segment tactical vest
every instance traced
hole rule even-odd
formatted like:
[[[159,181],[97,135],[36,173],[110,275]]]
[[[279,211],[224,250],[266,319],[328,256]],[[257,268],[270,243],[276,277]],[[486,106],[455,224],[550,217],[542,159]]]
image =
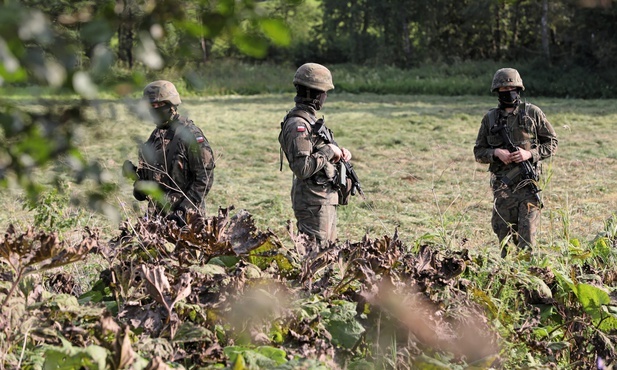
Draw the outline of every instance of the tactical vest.
[[[313,126],[315,123],[310,114],[303,110],[296,107],[290,110],[281,123],[281,131],[279,135],[279,142],[281,142],[281,137],[283,134],[284,127],[288,119],[294,117],[300,117],[302,120],[306,128],[313,147],[312,155],[319,147],[320,143],[320,139],[314,132],[314,128]],[[329,163],[327,163],[324,167],[308,179],[315,184],[322,186],[331,186],[336,187],[335,180],[337,176],[337,170],[335,166]],[[284,151],[282,147],[280,147],[280,171],[282,171],[283,165],[283,155]],[[286,159],[290,162],[290,157]],[[286,152],[284,156],[288,156]],[[325,146],[325,143],[320,144]]]
[[[526,103],[521,103],[518,114],[516,116],[516,125],[511,132],[507,132],[514,145],[529,151],[537,147],[537,124],[533,118],[529,115],[529,109],[530,105]],[[488,111],[489,133],[487,139],[489,145],[493,148],[507,148],[507,145],[499,133],[493,133],[495,127],[501,125],[499,121],[499,109],[492,109]],[[498,175],[503,172],[505,168],[512,165],[506,165],[499,161],[495,161],[489,165],[489,171]]]

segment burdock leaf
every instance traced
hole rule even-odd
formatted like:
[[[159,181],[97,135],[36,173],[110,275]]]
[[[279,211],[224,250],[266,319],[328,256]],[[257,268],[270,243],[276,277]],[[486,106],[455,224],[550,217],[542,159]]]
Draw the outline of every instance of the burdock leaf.
[[[194,342],[211,342],[214,335],[211,331],[201,326],[199,326],[187,321],[181,324],[178,328],[173,338],[173,342],[177,343]]]
[[[600,317],[600,308],[602,305],[606,305],[610,304],[610,298],[608,294],[603,290],[597,287],[587,284],[581,284],[576,285],[577,290],[575,292],[584,310],[595,318]]]
[[[4,239],[0,244],[0,256],[4,258],[16,271],[21,269],[21,258],[31,252],[31,244],[27,242],[32,237],[32,230],[28,229],[26,233],[21,235],[17,235],[15,228],[11,223],[7,229]]]
[[[184,273],[180,278],[179,282],[174,286],[174,291],[178,292],[177,296],[171,304],[169,309],[171,310],[176,303],[181,300],[189,296],[191,292],[191,285],[192,279],[189,273]]]
[[[65,243],[59,240],[57,233],[47,234],[49,233],[41,232],[35,234],[30,227],[26,232],[19,235],[16,232],[14,227],[10,225],[5,234],[5,238],[0,244],[0,257],[2,257],[16,270],[20,270],[23,275],[34,271],[38,272],[72,263],[83,259],[88,252],[93,248],[98,245],[98,234],[88,229],[85,230],[86,233],[80,243],[74,246],[66,246]]]
[[[274,240],[272,231],[264,232],[258,231],[250,214],[245,210],[241,210],[238,214],[232,217],[227,224],[222,227],[219,233],[219,242],[224,243],[229,243],[234,253],[238,255],[245,254],[252,250],[260,247],[266,243],[278,244]]]
[[[170,314],[172,309],[168,303],[168,299],[165,295],[164,292],[170,289],[170,284],[164,272],[164,268],[161,266],[157,266],[151,269],[147,265],[142,265],[141,268],[142,275],[145,281],[146,290],[152,297],[155,301],[163,305]]]

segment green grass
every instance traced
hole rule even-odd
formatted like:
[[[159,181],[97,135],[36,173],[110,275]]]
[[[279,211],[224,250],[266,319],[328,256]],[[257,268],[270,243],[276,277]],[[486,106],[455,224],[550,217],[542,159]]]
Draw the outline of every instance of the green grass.
[[[525,95],[530,97],[593,98],[617,98],[616,86],[607,82],[615,80],[615,70],[600,70],[570,66],[552,66],[540,61],[464,61],[453,63],[440,62],[403,69],[391,66],[365,66],[349,64],[326,65],[332,72],[337,93],[361,94],[365,93],[386,94],[438,95],[455,97],[465,95],[488,96],[493,75],[497,69],[507,67],[518,68],[526,87]],[[205,64],[190,64],[183,67],[171,67],[158,71],[152,71],[138,65],[131,70],[113,67],[104,74],[93,76],[94,82],[98,84],[98,98],[139,97],[142,87],[152,80],[167,79],[174,82],[183,97],[278,94],[295,92],[291,81],[297,66],[287,61],[279,64],[240,61],[231,59],[217,59]],[[54,98],[60,95],[76,98],[77,94],[66,87],[56,90],[40,86],[4,84],[0,89],[4,98],[24,102],[38,96]]]
[[[404,241],[412,244],[425,234],[435,234],[448,245],[497,250],[490,226],[491,197],[486,166],[474,163],[472,149],[481,117],[495,102],[493,97],[454,97],[333,93],[329,97],[323,113],[338,142],[351,150],[355,167],[367,196],[366,200],[355,197],[348,206],[339,208],[339,238],[358,240],[366,233],[373,237],[393,234],[396,228]],[[286,221],[293,218],[289,197],[291,174],[285,161],[279,173],[279,147],[277,139],[280,120],[293,103],[291,93],[254,96],[232,96],[201,98],[185,98],[179,109],[204,130],[215,152],[216,162],[215,183],[208,198],[207,212],[214,214],[218,208],[232,205],[251,211],[260,227],[269,228],[284,237]],[[584,240],[592,239],[602,228],[604,222],[617,208],[617,197],[614,193],[617,150],[617,137],[607,134],[617,118],[617,109],[611,100],[570,100],[542,98],[531,101],[543,109],[557,131],[560,142],[558,153],[552,162],[544,164],[545,175],[551,167],[553,175],[542,194],[545,204],[539,238],[541,247],[564,242],[562,224],[567,214],[569,235]],[[80,148],[87,159],[99,162],[120,190],[110,200],[112,206],[121,211],[120,218],[139,214],[145,205],[132,199],[131,184],[120,176],[120,166],[125,159],[136,160],[137,145],[146,139],[153,126],[130,113],[130,102],[107,101],[97,105],[91,112],[96,121],[77,132]],[[0,201],[6,211],[0,218],[3,227],[22,218],[23,212],[14,200],[20,193],[13,187],[2,193]],[[112,236],[119,220],[96,216],[90,219]],[[71,194],[84,193],[88,187],[68,184]],[[62,168],[61,163],[47,171]]]

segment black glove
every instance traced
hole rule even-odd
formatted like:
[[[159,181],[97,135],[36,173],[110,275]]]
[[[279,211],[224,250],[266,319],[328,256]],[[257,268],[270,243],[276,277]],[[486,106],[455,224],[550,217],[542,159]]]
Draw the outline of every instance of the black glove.
[[[137,201],[143,201],[147,199],[147,194],[140,190],[140,186],[138,185],[142,182],[141,180],[137,180],[134,184],[133,195]]]
[[[130,179],[134,181],[138,179],[137,171],[137,167],[129,160],[127,160],[123,163],[122,170],[122,174],[125,178]]]

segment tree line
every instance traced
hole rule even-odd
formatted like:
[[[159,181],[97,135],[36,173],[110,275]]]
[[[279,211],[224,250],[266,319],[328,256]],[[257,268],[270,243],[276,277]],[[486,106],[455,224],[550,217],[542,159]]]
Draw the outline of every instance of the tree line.
[[[617,51],[617,35],[611,30],[617,19],[617,8],[612,6],[613,1],[545,0],[410,0],[323,0],[324,18],[320,33],[323,40],[321,54],[332,62],[391,64],[407,67],[431,61],[484,60],[522,60],[541,59],[551,64],[572,63],[592,67],[609,67]]]
[[[617,53],[617,35],[611,28],[617,21],[617,8],[612,0],[412,0],[163,0],[159,1],[121,0],[19,0],[19,4],[42,11],[50,20],[57,31],[80,41],[83,56],[90,58],[96,46],[102,43],[113,47],[118,63],[131,69],[139,61],[135,54],[154,44],[163,57],[174,64],[205,63],[214,59],[228,57],[300,64],[307,60],[329,63],[349,63],[371,65],[390,65],[406,68],[437,61],[449,63],[462,60],[541,60],[551,65],[568,64],[597,68],[609,68]]]

